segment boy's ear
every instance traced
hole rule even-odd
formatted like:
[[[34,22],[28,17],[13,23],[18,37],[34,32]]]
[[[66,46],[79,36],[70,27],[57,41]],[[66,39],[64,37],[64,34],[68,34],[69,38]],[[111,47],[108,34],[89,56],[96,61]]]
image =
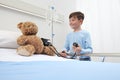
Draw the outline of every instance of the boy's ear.
[[[23,22],[21,22],[16,26],[20,29],[22,26]]]
[[[80,23],[83,23],[83,21],[84,20],[80,19]]]

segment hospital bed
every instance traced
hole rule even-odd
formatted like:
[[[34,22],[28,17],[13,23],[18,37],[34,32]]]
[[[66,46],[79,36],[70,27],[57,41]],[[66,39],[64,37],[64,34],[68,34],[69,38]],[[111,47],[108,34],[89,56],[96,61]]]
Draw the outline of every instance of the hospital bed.
[[[28,57],[21,56],[16,53],[16,48],[18,47],[16,42],[16,38],[17,38],[19,34],[15,32],[7,31],[0,31],[0,80],[9,80],[7,79],[16,80],[68,80],[90,80],[120,80],[120,75],[119,77],[120,71],[120,63],[97,62],[91,61],[80,61],[76,59],[68,59],[56,56],[39,55],[35,55]],[[85,54],[88,56],[107,56],[107,53],[106,55],[100,54],[102,55],[95,53],[97,54]],[[10,34],[15,35],[13,36],[7,36]],[[112,57],[112,54],[111,55]],[[116,55],[117,57],[117,54]]]
[[[0,46],[3,46],[1,47],[0,48],[0,80],[39,80],[120,80],[120,63],[99,62],[89,61],[82,61],[71,59],[67,59],[60,57],[55,56],[39,55],[35,55],[28,57],[21,56],[16,53],[16,49],[15,48],[17,47],[15,41],[17,39],[13,39],[20,35],[16,33],[7,31],[8,34],[15,35],[13,36],[7,36],[7,34],[1,35],[3,34],[0,34]],[[40,17],[45,18],[44,14],[42,17],[41,14],[39,13],[40,8],[34,7],[29,8],[32,5],[28,5],[28,8],[27,10],[26,7],[23,9],[22,9],[24,6],[21,8],[20,4],[18,4],[14,5],[11,1],[12,1],[15,3],[21,3],[21,1],[19,0],[19,2],[15,2],[18,0],[12,0],[10,1],[6,0],[0,0],[0,5],[8,8],[16,10],[22,12]],[[88,54],[86,55],[93,56],[104,56],[106,55],[96,54]],[[34,10],[34,12],[28,11],[30,10]],[[35,9],[38,9],[38,11],[37,13]],[[59,22],[64,19],[61,19],[61,17]],[[0,32],[3,33],[4,33],[4,31]],[[43,10],[43,14],[45,10]],[[23,4],[26,5],[26,3]],[[12,44],[12,48],[11,46]],[[3,38],[4,37],[6,38]]]
[[[71,59],[66,59],[61,57],[53,56],[55,57],[44,55],[34,55],[30,57],[27,57],[21,56],[16,53],[16,49],[8,49],[0,48],[0,80],[10,80],[8,79],[15,80],[120,80],[120,63],[97,62],[89,61],[82,61]]]

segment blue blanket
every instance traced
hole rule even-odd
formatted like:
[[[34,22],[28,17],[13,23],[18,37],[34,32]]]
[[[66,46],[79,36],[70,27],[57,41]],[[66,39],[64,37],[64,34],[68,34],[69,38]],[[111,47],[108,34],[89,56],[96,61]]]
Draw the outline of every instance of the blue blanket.
[[[30,62],[0,62],[0,80],[120,80],[120,63],[110,63],[94,62],[76,61],[34,61]]]

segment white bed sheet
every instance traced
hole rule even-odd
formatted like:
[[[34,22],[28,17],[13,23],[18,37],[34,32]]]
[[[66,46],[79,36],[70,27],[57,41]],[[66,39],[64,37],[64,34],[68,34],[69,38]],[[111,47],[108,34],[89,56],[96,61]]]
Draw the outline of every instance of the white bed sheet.
[[[72,59],[67,59],[60,57],[55,56],[41,55],[35,55],[27,57],[18,55],[16,52],[16,49],[10,49],[0,48],[0,61],[12,61],[16,62],[29,61],[67,61]]]

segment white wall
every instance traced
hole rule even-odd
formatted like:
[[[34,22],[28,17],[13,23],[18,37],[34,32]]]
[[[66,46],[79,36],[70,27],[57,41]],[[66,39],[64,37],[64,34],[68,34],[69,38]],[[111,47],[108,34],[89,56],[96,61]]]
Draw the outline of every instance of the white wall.
[[[46,21],[47,20],[43,20],[40,18],[33,16],[23,13],[12,10],[10,10],[6,8],[0,6],[0,30],[5,30],[20,31],[17,29],[17,25],[19,22],[26,21],[31,21],[37,24],[39,28],[39,33],[38,33],[40,37],[51,38],[51,28]],[[56,11],[65,16],[65,22],[61,24],[57,23],[54,23],[54,31],[55,35],[54,40],[54,45],[58,48],[56,49],[61,50],[63,46],[65,38],[66,35],[69,30],[68,29],[68,17],[69,13],[70,13],[76,9],[75,4],[76,4],[74,0],[69,0],[69,2],[64,0],[53,0],[53,3],[55,6]],[[31,4],[42,7],[43,8],[48,9],[48,6],[51,5],[50,1],[52,0],[35,0],[37,1],[33,0],[21,0]]]
[[[111,53],[120,53],[120,0],[77,0],[77,7],[76,5],[77,9],[77,10],[82,11],[84,14],[85,12],[85,20],[83,26],[83,28],[87,29],[91,34],[93,47],[94,51],[94,52]]]

